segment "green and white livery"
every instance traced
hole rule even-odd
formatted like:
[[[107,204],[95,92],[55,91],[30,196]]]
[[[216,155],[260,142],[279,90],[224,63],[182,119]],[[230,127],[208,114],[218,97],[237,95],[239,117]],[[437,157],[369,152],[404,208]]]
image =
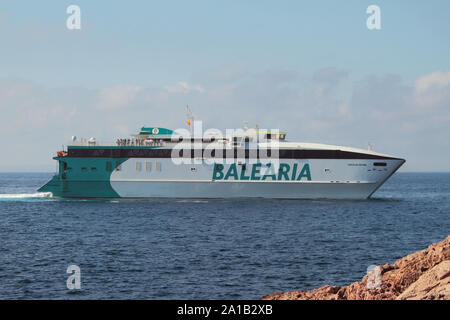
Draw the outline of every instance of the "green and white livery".
[[[57,153],[58,171],[50,181],[39,189],[40,192],[51,192],[54,197],[75,198],[264,198],[289,199],[364,199],[370,197],[406,160],[368,150],[328,145],[286,141],[286,133],[277,130],[267,131],[245,128],[236,133],[223,135],[212,133],[197,135],[187,132],[182,133],[161,127],[142,127],[137,134],[125,139],[117,139],[115,143],[101,143],[92,138],[78,141],[74,137],[65,150]]]

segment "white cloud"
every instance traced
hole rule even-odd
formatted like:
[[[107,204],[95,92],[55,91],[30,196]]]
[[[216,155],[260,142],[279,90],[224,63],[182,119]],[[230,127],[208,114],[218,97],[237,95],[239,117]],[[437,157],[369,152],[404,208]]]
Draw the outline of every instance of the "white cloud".
[[[186,82],[178,82],[178,84],[173,86],[165,86],[165,89],[170,93],[182,93],[186,94],[192,92],[198,92],[202,93],[206,91],[205,90],[204,88],[198,85],[190,85]]]
[[[442,107],[443,106],[449,106],[450,100],[450,72],[442,72],[438,71],[426,75],[421,77],[415,81],[414,90],[415,88],[414,100],[418,107],[426,109]]]
[[[450,87],[447,73],[435,72],[419,78],[412,84],[404,83],[400,77],[392,75],[365,77],[355,82],[349,79],[346,72],[329,68],[321,70],[309,77],[293,72],[276,71],[254,73],[246,72],[241,75],[218,81],[210,80],[208,90],[183,82],[172,87],[146,88],[135,85],[124,85],[98,90],[78,88],[47,88],[31,82],[22,80],[0,79],[0,130],[6,142],[3,148],[10,156],[0,160],[0,167],[7,162],[26,165],[27,160],[21,156],[20,151],[30,148],[30,141],[34,141],[32,151],[35,162],[52,164],[49,159],[55,147],[65,143],[73,135],[80,137],[94,136],[101,141],[114,141],[118,136],[123,137],[134,132],[143,125],[156,125],[176,129],[185,125],[185,104],[190,105],[198,119],[204,120],[204,128],[235,128],[241,126],[244,120],[248,120],[250,128],[257,124],[266,129],[279,128],[288,131],[288,138],[305,141],[329,143],[359,147],[366,147],[369,140],[379,151],[406,157],[411,170],[421,170],[424,160],[432,170],[450,170],[448,163],[450,152],[442,148],[450,139]]]
[[[421,77],[415,81],[415,88],[418,92],[422,92],[427,90],[432,87],[443,88],[444,88],[450,85],[450,71],[445,73],[438,71],[437,71]]]
[[[136,96],[143,88],[139,86],[121,85],[110,88],[106,88],[101,90],[98,95],[98,99],[95,105],[97,108],[105,110],[111,109],[115,109],[119,108],[128,107],[136,97]]]

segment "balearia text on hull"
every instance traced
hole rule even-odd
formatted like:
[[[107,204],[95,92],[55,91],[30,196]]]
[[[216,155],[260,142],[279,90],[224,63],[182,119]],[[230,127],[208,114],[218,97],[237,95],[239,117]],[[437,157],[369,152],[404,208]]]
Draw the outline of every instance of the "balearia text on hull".
[[[277,130],[268,131],[245,128],[236,133],[222,135],[217,132],[208,132],[199,136],[194,134],[155,127],[144,127],[129,139],[118,139],[114,144],[102,144],[93,139],[77,141],[74,136],[66,151],[60,151],[54,159],[59,163],[59,170],[50,181],[40,188],[39,192],[51,192],[55,197],[76,198],[148,198],[153,197],[188,198],[264,198],[287,199],[365,199],[370,197],[406,160],[368,150],[330,145],[285,141],[286,134]]]

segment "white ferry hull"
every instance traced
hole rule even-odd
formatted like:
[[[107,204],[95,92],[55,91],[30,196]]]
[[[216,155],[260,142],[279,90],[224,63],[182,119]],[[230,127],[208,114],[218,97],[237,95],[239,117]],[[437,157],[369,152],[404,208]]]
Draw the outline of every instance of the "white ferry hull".
[[[123,198],[188,198],[199,199],[246,198],[294,199],[367,199],[378,187],[376,183],[276,183],[220,182],[188,182],[122,181],[112,183],[114,190]]]
[[[306,163],[310,169],[311,181],[303,178],[299,181],[295,179],[287,180],[238,180],[230,179],[213,180],[213,164],[187,165],[174,165],[170,160],[140,159],[129,159],[122,164],[121,170],[113,173],[110,180],[111,186],[120,197],[127,198],[236,198],[306,199],[365,199],[369,197],[403,164],[405,160],[384,160],[387,166],[378,168],[373,166],[374,160],[355,160],[319,159],[298,161],[294,160],[284,161],[293,167],[296,162],[299,168]],[[136,162],[144,163],[148,162],[155,163],[156,161],[160,162],[161,172],[147,172],[143,169],[136,171]],[[230,165],[224,165],[224,174]],[[196,168],[192,173],[191,168]]]

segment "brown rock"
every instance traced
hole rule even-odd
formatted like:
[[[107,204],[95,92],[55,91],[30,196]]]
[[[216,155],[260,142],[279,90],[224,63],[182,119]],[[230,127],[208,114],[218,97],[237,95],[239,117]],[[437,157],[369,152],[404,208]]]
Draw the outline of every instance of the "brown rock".
[[[261,299],[268,300],[381,300],[386,299],[390,300],[397,299],[439,299],[450,300],[450,235],[445,240],[431,245],[426,249],[411,254],[405,257],[399,259],[393,264],[387,264],[380,266],[381,270],[381,283],[379,288],[375,289],[369,289],[367,284],[370,274],[365,276],[360,282],[353,283],[345,287],[329,286],[324,286],[320,288],[309,291],[293,291],[283,293],[279,292],[267,295]]]
[[[435,299],[450,300],[450,260],[446,260],[435,266],[430,270],[421,275],[418,280],[411,285],[396,298],[398,300],[422,300],[426,298],[431,299]]]

